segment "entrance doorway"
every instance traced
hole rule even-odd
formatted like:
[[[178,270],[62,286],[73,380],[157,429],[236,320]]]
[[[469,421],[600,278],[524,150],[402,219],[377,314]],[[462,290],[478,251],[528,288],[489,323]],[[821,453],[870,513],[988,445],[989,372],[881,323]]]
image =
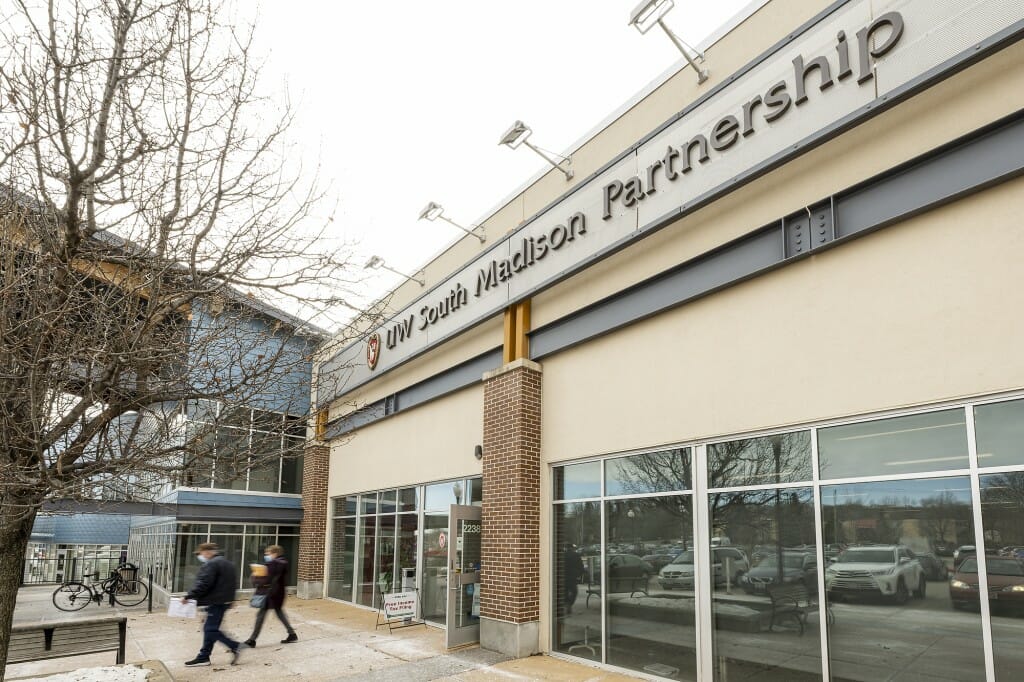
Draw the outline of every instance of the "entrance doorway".
[[[481,541],[482,535],[481,508],[476,506],[451,505],[449,514],[448,545],[447,647],[451,648],[479,642]]]

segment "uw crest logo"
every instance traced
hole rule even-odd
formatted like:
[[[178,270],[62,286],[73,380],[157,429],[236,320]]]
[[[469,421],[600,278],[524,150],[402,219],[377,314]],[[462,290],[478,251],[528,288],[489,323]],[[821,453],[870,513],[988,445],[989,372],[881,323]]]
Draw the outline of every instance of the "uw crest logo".
[[[377,333],[373,333],[368,339],[367,343],[366,354],[367,365],[371,371],[375,369],[379,361],[381,350],[381,336]]]

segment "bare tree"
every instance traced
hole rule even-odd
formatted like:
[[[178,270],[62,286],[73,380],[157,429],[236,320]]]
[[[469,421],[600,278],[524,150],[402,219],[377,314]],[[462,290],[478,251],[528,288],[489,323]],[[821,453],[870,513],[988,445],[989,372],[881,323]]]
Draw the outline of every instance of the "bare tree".
[[[208,433],[178,419],[191,406],[217,401],[226,415],[253,400],[282,392],[282,382],[294,381],[319,338],[300,322],[272,312],[266,302],[300,301],[304,311],[332,308],[352,282],[346,253],[323,251],[329,220],[315,214],[322,194],[290,153],[284,137],[294,117],[287,104],[261,95],[251,29],[238,29],[229,9],[216,0],[79,0],[74,3],[14,0],[0,7],[0,449],[0,665],[3,670],[24,553],[38,509],[49,498],[144,495],[150,487],[178,475],[213,446]],[[246,447],[217,449],[217,466],[227,478],[260,466]]]

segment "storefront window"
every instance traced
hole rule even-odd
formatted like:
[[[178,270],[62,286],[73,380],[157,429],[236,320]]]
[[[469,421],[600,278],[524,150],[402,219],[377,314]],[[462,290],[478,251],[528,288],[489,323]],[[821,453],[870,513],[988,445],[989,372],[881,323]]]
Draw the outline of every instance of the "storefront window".
[[[978,458],[979,467],[1010,466],[1024,466],[1024,399],[976,406],[974,410]]]
[[[988,596],[996,678],[999,682],[1024,679],[1024,653],[1021,648],[1022,635],[1024,635],[1024,470],[980,476],[982,513],[985,534]],[[955,588],[960,608],[974,610],[979,608],[977,569],[977,560],[967,555],[954,577],[958,584],[951,583],[951,593]],[[1003,433],[1009,430],[1005,421],[999,426]],[[977,440],[982,441],[982,431],[979,427]],[[989,443],[994,438],[988,434]]]
[[[625,455],[553,467],[553,650],[670,679],[694,679],[705,666],[713,680],[820,681],[826,668],[831,681],[922,680],[986,681],[986,642],[991,634],[993,681],[1017,680],[1024,676],[1024,658],[1020,644],[1024,621],[1024,398],[708,444],[693,451],[706,457],[707,476],[690,493],[691,450],[683,448],[641,455]],[[973,468],[968,432],[976,436],[977,468]],[[692,537],[695,526],[708,529],[703,537]],[[697,634],[708,633],[698,653]]]
[[[964,577],[957,572],[958,563],[975,544],[970,478],[958,477],[871,482],[821,487],[824,540],[829,563],[824,574],[830,618],[828,628],[831,672],[836,679],[870,682],[897,674],[966,681],[986,679],[980,619],[977,610],[961,609]]]
[[[593,498],[601,496],[601,461],[583,463],[558,467],[554,471],[554,500],[567,500]]]
[[[378,513],[384,514],[387,513],[394,513],[396,510],[396,499],[397,491],[393,490],[390,490],[379,493],[379,500]]]
[[[412,512],[418,510],[418,501],[419,497],[417,488],[403,488],[398,493],[398,511],[405,512]]]
[[[332,537],[327,592],[330,597],[347,601],[351,601],[353,597],[353,578],[355,566],[356,532],[357,518],[334,518],[332,526]]]
[[[821,679],[821,653],[819,629],[817,545],[815,528],[813,492],[811,488],[771,488],[709,494],[710,535],[704,551],[710,554],[714,667],[716,680],[776,679],[797,681]]]
[[[964,409],[952,409],[820,429],[818,434],[820,473],[822,479],[876,476],[882,477],[902,474],[961,469],[968,468],[967,433]]]
[[[555,558],[554,585],[555,613],[554,650],[601,661],[602,635],[600,575],[601,547],[601,509],[598,501],[554,505]]]
[[[691,458],[689,449],[678,449],[611,459],[605,461],[605,494],[609,496],[629,495],[664,492],[690,489]]]
[[[697,664],[695,636],[696,603],[694,597],[692,557],[693,542],[692,501],[689,495],[622,499],[605,502],[605,556],[601,565],[606,573],[602,584],[606,594],[607,624],[606,661],[611,664],[639,671],[654,671],[663,676],[680,679],[695,679]],[[674,576],[684,576],[689,568],[689,581]]]
[[[807,481],[812,479],[811,440],[810,430],[762,437],[736,440],[708,445],[707,450],[710,488],[726,488],[746,486],[759,486],[784,483]]]
[[[554,468],[555,494],[571,500],[590,496],[601,497],[601,469],[605,467],[606,496],[614,499],[558,503],[554,504],[554,647],[557,651],[673,679],[694,679],[697,667],[696,636],[696,604],[693,591],[693,520],[692,495],[663,493],[686,490],[692,479],[690,450],[684,448]],[[677,585],[663,572],[666,566],[691,556],[688,586]]]
[[[356,600],[360,605],[374,607],[374,591],[375,579],[374,568],[377,518],[373,516],[365,516],[361,518],[360,533],[361,541],[359,547],[359,553],[356,559],[357,577],[357,591]]]
[[[398,560],[396,578],[396,590],[410,590],[416,588],[416,570],[418,546],[418,516],[414,514],[400,514],[398,519],[397,554]]]
[[[462,490],[463,486],[462,482],[446,482],[426,486],[425,491],[425,511],[432,512],[441,512],[448,513],[450,505],[457,504],[455,489]]]
[[[422,614],[424,619],[443,625],[446,621],[447,603],[447,569],[448,561],[447,538],[449,520],[448,513],[442,514],[425,514],[424,519],[424,541],[422,592]]]

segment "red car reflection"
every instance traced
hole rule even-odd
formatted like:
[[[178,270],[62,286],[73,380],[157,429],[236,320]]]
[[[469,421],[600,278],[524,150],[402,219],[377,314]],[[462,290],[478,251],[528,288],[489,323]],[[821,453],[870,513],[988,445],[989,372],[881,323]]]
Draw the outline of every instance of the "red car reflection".
[[[1016,609],[1024,608],[1024,563],[1014,558],[995,556],[986,556],[989,600]],[[956,570],[949,583],[951,601],[954,608],[977,607],[979,603],[979,583],[977,558],[972,556],[965,559]]]

